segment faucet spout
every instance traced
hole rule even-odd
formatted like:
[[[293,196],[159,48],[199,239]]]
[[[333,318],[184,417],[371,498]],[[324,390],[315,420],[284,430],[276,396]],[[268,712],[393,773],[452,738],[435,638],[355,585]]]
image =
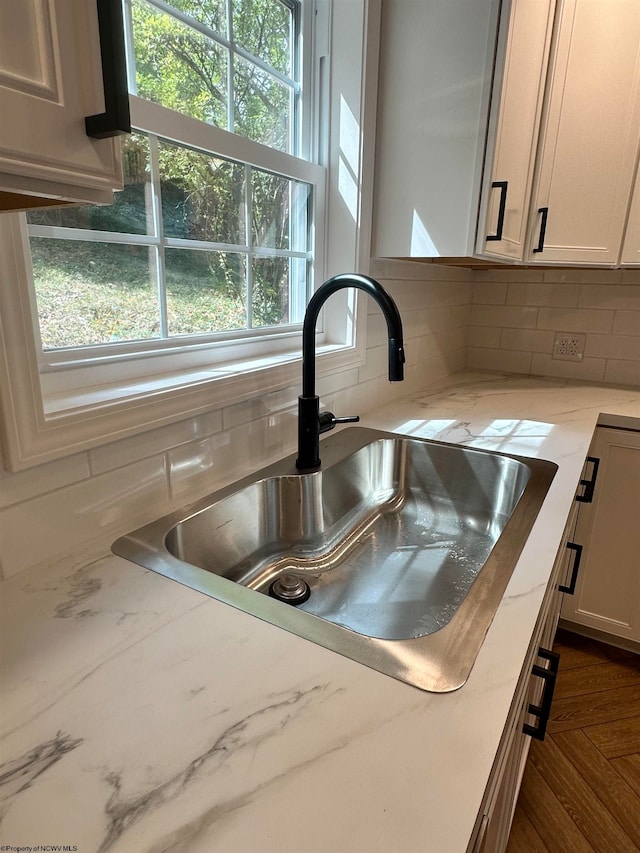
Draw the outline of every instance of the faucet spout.
[[[315,392],[315,332],[319,313],[326,300],[339,290],[351,287],[365,291],[378,303],[386,320],[388,335],[388,371],[389,381],[401,381],[404,377],[404,351],[402,322],[397,306],[386,290],[372,278],[357,274],[340,274],[329,279],[317,290],[308,303],[303,324],[302,359],[302,394],[298,399],[298,456],[295,463],[298,470],[314,470],[320,467],[319,446],[319,437],[321,433],[334,428],[337,423],[358,420],[357,417],[337,418],[331,413],[319,414],[319,398]]]

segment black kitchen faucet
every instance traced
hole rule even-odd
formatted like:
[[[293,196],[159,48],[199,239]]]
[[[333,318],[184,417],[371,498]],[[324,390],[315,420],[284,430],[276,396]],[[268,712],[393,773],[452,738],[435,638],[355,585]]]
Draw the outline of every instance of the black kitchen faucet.
[[[320,467],[319,446],[319,435],[332,429],[339,423],[358,422],[359,416],[336,417],[332,412],[319,413],[319,398],[315,393],[315,332],[318,315],[325,301],[338,290],[352,287],[366,292],[378,303],[386,320],[388,332],[388,371],[389,381],[402,381],[404,377],[404,356],[402,321],[395,302],[383,287],[372,278],[357,274],[340,274],[329,279],[321,285],[311,298],[306,310],[303,326],[302,357],[302,394],[298,399],[298,456],[296,460],[296,468],[301,471],[311,471]]]

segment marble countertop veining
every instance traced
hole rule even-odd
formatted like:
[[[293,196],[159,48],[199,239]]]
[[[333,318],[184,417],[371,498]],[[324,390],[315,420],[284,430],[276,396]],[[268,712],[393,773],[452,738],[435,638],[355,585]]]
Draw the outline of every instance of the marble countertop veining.
[[[535,378],[464,373],[366,416],[361,425],[555,461],[560,466],[467,683],[458,691],[441,695],[422,692],[112,555],[86,565],[53,566],[49,571],[26,571],[2,584],[2,667],[0,801],[0,850],[58,844],[81,853],[213,853],[287,851],[341,853],[460,853],[467,848],[593,430],[601,413],[640,418],[640,391]]]

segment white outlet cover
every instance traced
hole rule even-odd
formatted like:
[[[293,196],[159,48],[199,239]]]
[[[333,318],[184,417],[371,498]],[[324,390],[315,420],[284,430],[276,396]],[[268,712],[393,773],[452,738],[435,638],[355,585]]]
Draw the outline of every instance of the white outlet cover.
[[[552,359],[579,362],[583,360],[586,341],[586,334],[570,332],[557,332],[554,341],[552,355]]]

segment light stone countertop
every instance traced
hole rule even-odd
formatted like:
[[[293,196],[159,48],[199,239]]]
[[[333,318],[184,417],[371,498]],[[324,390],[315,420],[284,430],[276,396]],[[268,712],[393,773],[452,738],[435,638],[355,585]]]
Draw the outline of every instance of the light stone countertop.
[[[463,853],[470,839],[593,431],[601,413],[640,419],[640,390],[466,372],[363,418],[360,425],[554,461],[560,466],[466,685],[449,695],[422,692],[112,555],[87,565],[24,572],[2,584],[2,666],[0,802],[0,846],[64,845],[81,853],[105,851],[132,853],[268,853],[272,851],[354,853]]]

